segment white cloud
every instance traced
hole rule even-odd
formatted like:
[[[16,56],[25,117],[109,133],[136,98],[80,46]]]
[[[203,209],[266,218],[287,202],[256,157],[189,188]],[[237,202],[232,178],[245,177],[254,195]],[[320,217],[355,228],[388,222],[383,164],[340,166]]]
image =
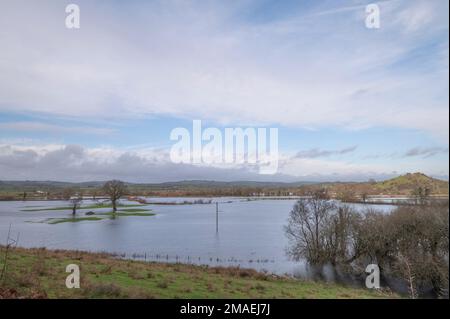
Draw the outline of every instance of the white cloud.
[[[355,9],[338,11],[338,18],[333,15],[298,14],[289,21],[274,21],[258,24],[239,20],[240,9],[247,4],[164,1],[128,6],[126,12],[104,3],[81,2],[81,30],[64,29],[64,4],[55,2],[15,2],[2,3],[0,14],[0,39],[3,48],[0,52],[0,111],[48,112],[52,114],[99,118],[132,116],[144,114],[165,114],[215,120],[220,122],[261,123],[275,123],[287,126],[318,128],[332,126],[356,129],[377,126],[388,126],[423,130],[448,142],[448,63],[442,61],[424,61],[433,68],[427,72],[410,67],[406,70],[393,67],[431,34],[448,27],[448,16],[440,6],[449,6],[443,1],[398,1],[382,3],[382,28],[376,31],[365,29],[362,13]]]
[[[131,151],[109,147],[102,147],[88,148],[77,145],[51,144],[16,145],[0,144],[0,180],[37,180],[82,181],[105,180],[116,178],[132,182],[157,182],[201,179],[208,180],[230,181],[239,180],[274,181],[363,181],[373,178],[381,179],[392,176],[395,169],[399,174],[418,169],[416,165],[401,165],[397,166],[376,164],[366,164],[354,163],[349,161],[317,158],[300,158],[286,154],[280,154],[279,160],[280,164],[278,173],[274,175],[259,175],[253,165],[205,165],[175,164],[170,161],[167,149],[144,148]],[[432,169],[421,170],[430,175],[448,175],[448,171],[438,171]]]
[[[406,32],[414,32],[424,28],[431,24],[431,23],[436,17],[436,3],[439,1],[415,1],[409,6],[401,12],[398,16],[398,22],[404,26]]]
[[[4,131],[27,132],[40,132],[63,133],[92,134],[98,134],[103,135],[110,134],[115,132],[115,130],[106,128],[91,127],[83,126],[67,126],[51,124],[41,122],[29,121],[21,121],[19,122],[8,122],[0,123],[0,130]]]
[[[438,147],[416,147],[409,150],[402,155],[405,157],[409,157],[420,156],[424,158],[426,158],[434,156],[440,154],[446,154],[450,153],[448,148]]]
[[[357,146],[353,146],[345,148],[336,150],[324,150],[316,148],[297,152],[297,154],[293,157],[296,158],[312,158],[327,157],[335,155],[341,155],[350,153],[354,152],[357,148]]]

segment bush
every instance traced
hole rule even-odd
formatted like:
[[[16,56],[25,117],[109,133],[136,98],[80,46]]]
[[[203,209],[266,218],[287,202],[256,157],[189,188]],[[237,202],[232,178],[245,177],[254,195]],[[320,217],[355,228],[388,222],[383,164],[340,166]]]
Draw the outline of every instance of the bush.
[[[401,279],[406,283],[411,297],[417,297],[420,292],[431,286],[436,296],[448,296],[449,278],[448,274],[449,268],[448,260],[449,254],[449,213],[448,202],[409,206],[400,206],[390,214],[386,214],[370,210],[363,214],[359,214],[344,206],[339,208],[334,207],[328,203],[327,199],[314,198],[297,202],[292,211],[286,229],[291,245],[288,251],[294,259],[306,258],[311,265],[322,265],[326,263],[345,266],[341,268],[359,271],[372,262],[378,265],[383,275],[396,277]]]

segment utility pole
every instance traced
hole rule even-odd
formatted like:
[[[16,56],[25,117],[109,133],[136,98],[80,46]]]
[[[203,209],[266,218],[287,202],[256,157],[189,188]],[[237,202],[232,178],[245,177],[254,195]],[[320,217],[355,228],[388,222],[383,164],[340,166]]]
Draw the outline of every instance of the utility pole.
[[[218,206],[218,202],[216,202],[216,233],[218,233],[218,211],[219,213]]]

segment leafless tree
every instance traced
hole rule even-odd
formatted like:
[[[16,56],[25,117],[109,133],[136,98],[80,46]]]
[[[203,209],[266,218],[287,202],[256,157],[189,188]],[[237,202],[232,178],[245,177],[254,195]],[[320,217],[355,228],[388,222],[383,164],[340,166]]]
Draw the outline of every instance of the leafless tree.
[[[11,249],[17,246],[19,239],[19,234],[18,232],[17,237],[18,238],[14,239],[11,236],[11,224],[10,224],[7,236],[5,250],[3,265],[0,275],[0,282],[4,282],[3,281],[6,277],[7,265],[8,261],[9,253]]]
[[[75,190],[72,188],[64,188],[61,195],[64,200],[70,200],[73,195],[75,194]]]
[[[77,194],[71,198],[70,198],[69,202],[70,201],[72,209],[72,215],[75,216],[76,214],[77,209],[80,207],[83,199],[81,194]]]
[[[320,190],[312,194],[310,198],[306,199],[300,200],[295,204],[293,209],[290,213],[288,224],[285,228],[286,234],[291,244],[288,250],[289,255],[295,260],[306,258],[311,264],[320,264],[327,261],[326,241],[327,237],[325,233],[327,230],[329,218],[332,211],[336,209],[335,204],[326,197],[326,192]]]
[[[361,198],[364,204],[365,203],[366,203],[368,196],[369,195],[365,192],[364,192],[362,193],[361,194]]]
[[[103,187],[103,190],[110,199],[113,207],[113,212],[114,214],[117,210],[117,202],[121,197],[125,195],[127,191],[127,187],[126,186],[122,181],[116,180],[113,180],[106,182]]]
[[[407,283],[410,296],[411,299],[417,299],[416,283],[416,279],[414,274],[413,273],[413,268],[410,261],[409,261],[408,257],[402,255],[402,253],[399,253],[397,262],[396,266],[396,270],[400,272]]]
[[[81,205],[83,198],[82,194],[79,190],[79,192],[76,191],[72,188],[65,188],[62,193],[62,197],[70,203],[70,206],[72,210],[72,215],[75,216],[77,210]]]
[[[413,189],[411,194],[414,199],[415,204],[423,205],[427,203],[430,196],[431,191],[430,190],[428,187],[418,186]]]
[[[448,297],[449,277],[448,273],[449,265],[449,211],[448,202],[434,202],[430,201],[425,205],[400,206],[395,210],[388,214],[369,209],[364,212],[358,213],[353,211],[347,206],[340,205],[336,208],[332,202],[314,196],[310,199],[298,201],[294,206],[285,229],[290,242],[288,252],[295,261],[304,258],[311,264],[318,265],[329,263],[345,268],[352,272],[361,272],[370,262],[378,265],[383,276],[402,279],[406,285],[412,298],[420,296],[421,292],[432,288],[437,296]]]

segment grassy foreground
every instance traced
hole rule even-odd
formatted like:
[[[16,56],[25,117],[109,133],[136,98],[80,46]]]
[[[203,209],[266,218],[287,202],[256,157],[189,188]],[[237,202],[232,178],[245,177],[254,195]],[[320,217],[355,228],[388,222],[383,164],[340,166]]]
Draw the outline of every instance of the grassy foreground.
[[[0,284],[0,298],[193,298],[391,298],[396,296],[391,294],[351,288],[330,284],[276,277],[248,269],[198,266],[179,264],[149,263],[137,261],[116,259],[107,254],[57,250],[13,248],[9,250],[9,256],[7,260],[6,274]],[[81,287],[77,289],[68,289],[65,285],[66,276],[70,275],[65,272],[67,264],[76,264],[80,266]],[[4,265],[5,247],[0,245],[0,277]]]

